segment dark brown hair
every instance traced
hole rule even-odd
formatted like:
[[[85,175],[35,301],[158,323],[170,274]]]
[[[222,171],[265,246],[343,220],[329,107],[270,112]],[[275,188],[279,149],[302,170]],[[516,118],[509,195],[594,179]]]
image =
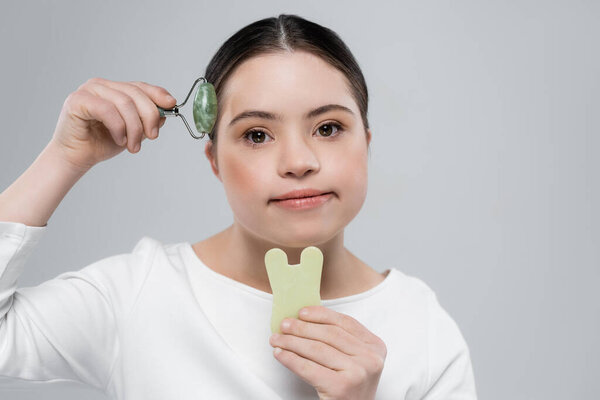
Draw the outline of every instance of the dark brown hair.
[[[253,56],[284,51],[304,50],[321,58],[343,73],[349,82],[352,95],[359,109],[363,122],[365,133],[369,127],[367,118],[368,106],[368,90],[360,67],[349,49],[337,34],[330,29],[295,15],[282,14],[277,17],[271,17],[256,21],[242,28],[225,41],[212,58],[207,67],[204,77],[214,85],[218,101],[217,121],[209,137],[216,146],[217,134],[217,127],[221,113],[221,94],[228,77],[232,74],[236,67]]]

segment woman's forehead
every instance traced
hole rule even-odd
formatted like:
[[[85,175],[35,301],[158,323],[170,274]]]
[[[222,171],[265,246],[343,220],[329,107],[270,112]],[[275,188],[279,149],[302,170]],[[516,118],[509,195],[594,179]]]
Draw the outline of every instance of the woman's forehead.
[[[357,107],[351,95],[348,81],[342,72],[315,55],[302,51],[295,52],[281,52],[256,56],[239,65],[226,82],[221,98],[222,116],[227,121],[239,113],[250,109],[269,110],[283,114],[295,113],[304,114],[308,109],[327,104],[340,104],[358,113]]]

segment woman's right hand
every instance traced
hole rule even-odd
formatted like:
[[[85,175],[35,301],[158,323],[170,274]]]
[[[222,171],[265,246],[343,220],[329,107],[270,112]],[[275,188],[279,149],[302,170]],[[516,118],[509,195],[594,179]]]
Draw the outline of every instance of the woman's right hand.
[[[127,148],[132,153],[137,153],[141,147],[141,142],[146,138],[153,140],[158,137],[158,131],[167,118],[159,116],[157,105],[163,108],[173,108],[177,102],[164,88],[143,82],[120,82],[97,78],[91,78],[65,99],[51,142],[60,149],[66,160],[76,168],[86,171],[96,164],[113,157]]]

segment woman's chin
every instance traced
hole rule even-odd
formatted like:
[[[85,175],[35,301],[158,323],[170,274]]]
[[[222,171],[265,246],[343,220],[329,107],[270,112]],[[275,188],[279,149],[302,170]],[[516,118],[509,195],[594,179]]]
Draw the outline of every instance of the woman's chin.
[[[321,245],[333,239],[335,235],[330,234],[326,234],[326,232],[322,230],[316,230],[312,229],[311,231],[296,232],[292,231],[281,232],[277,234],[271,235],[271,242],[280,247],[291,248],[304,248],[310,246]]]

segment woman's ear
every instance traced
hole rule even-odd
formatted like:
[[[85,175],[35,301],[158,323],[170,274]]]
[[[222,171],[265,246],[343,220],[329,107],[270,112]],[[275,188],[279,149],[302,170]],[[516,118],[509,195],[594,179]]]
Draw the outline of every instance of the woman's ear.
[[[206,142],[205,149],[205,154],[211,165],[212,170],[216,177],[222,182],[219,172],[216,158],[216,154],[213,154],[213,142],[214,141],[210,140]]]
[[[368,147],[370,143],[372,138],[372,133],[370,129],[368,129],[367,132],[367,145]]]

